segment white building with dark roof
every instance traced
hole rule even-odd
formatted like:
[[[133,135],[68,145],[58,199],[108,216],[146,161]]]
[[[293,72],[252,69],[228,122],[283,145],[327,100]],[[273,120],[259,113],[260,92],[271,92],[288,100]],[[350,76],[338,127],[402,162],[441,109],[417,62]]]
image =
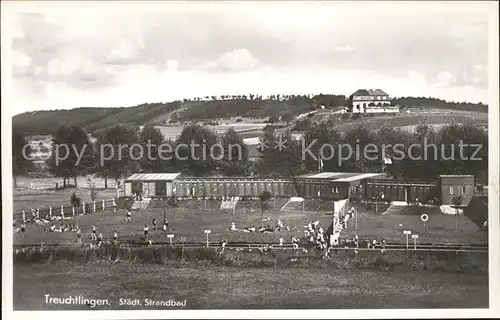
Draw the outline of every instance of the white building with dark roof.
[[[350,108],[351,113],[392,113],[399,112],[399,107],[395,106],[391,106],[391,102],[390,97],[387,93],[380,89],[359,89],[352,94],[349,98]]]

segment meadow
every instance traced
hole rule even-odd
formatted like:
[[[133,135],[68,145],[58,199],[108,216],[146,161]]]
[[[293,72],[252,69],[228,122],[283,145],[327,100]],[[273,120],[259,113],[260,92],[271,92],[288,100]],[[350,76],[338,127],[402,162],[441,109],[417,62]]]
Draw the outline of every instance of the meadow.
[[[84,202],[89,203],[91,202],[90,189],[86,188],[86,181],[80,178],[79,185],[83,187],[76,188],[54,189],[41,189],[19,188],[13,189],[13,206],[14,214],[19,215],[23,210],[27,213],[29,213],[31,208],[46,208],[52,206],[59,209],[61,205],[67,206],[71,206],[70,197],[74,191]],[[116,195],[116,189],[113,189],[114,185],[114,182],[108,181],[108,189],[103,189],[104,183],[99,181],[95,184],[98,188],[97,201],[108,200],[113,199]],[[62,185],[61,179],[22,179],[18,185],[29,185],[29,180],[36,186],[41,186],[45,187],[49,185],[55,186],[55,183]]]
[[[237,211],[234,215],[231,211],[209,210],[203,210],[203,201],[198,201],[198,209],[178,207],[165,209],[166,216],[170,224],[170,233],[174,235],[174,242],[180,242],[180,237],[185,237],[187,242],[206,242],[206,237],[203,230],[212,230],[208,241],[218,243],[224,239],[233,242],[278,242],[281,235],[286,242],[290,242],[291,236],[299,237],[303,235],[304,226],[310,221],[319,220],[326,231],[331,222],[333,217],[324,213],[311,213],[275,211],[266,211],[263,218],[269,217],[273,220],[263,223],[275,227],[277,219],[281,219],[285,226],[295,227],[296,231],[285,231],[278,233],[268,233],[233,231],[228,230],[232,221],[238,229],[254,226],[259,229],[261,222],[261,216],[260,211],[248,212]],[[152,219],[156,218],[159,229],[163,220],[164,212],[163,208],[148,208],[140,211],[132,211],[132,222],[124,221],[126,210],[122,209],[114,213],[110,210],[98,212],[94,215],[84,215],[78,216],[78,223],[82,230],[83,242],[89,242],[91,234],[91,226],[94,225],[98,228],[98,232],[102,232],[105,239],[110,239],[113,233],[117,232],[121,240],[132,240],[139,241],[143,234],[143,228],[146,224],[152,229]],[[19,233],[14,235],[14,244],[64,243],[68,244],[76,242],[76,232],[66,232],[60,233],[44,231],[44,226],[33,224],[28,224],[26,233],[23,238]],[[154,241],[167,242],[166,236],[159,231],[154,232],[150,230],[150,238]],[[76,218],[64,222],[76,223]],[[56,226],[61,222],[54,222]]]
[[[292,236],[302,237],[306,225],[311,221],[319,221],[326,231],[331,225],[333,217],[328,211],[279,211],[285,200],[281,200],[274,204],[271,200],[264,214],[264,226],[269,225],[275,227],[279,218],[285,226],[289,226],[290,230],[271,233],[228,231],[232,221],[238,229],[254,226],[259,229],[261,222],[261,214],[259,201],[247,201],[239,204],[233,214],[230,210],[219,210],[220,201],[211,200],[187,200],[178,202],[177,207],[164,206],[160,203],[150,203],[148,208],[132,212],[132,222],[124,221],[126,211],[123,207],[115,212],[111,210],[99,211],[92,215],[77,215],[79,225],[82,229],[84,241],[89,241],[91,226],[95,225],[105,238],[109,239],[116,230],[121,240],[139,241],[143,234],[143,226],[148,225],[150,229],[150,236],[153,241],[167,242],[166,236],[159,231],[152,232],[152,219],[156,217],[158,229],[165,214],[171,227],[169,233],[174,234],[174,242],[180,242],[181,237],[185,237],[187,242],[206,242],[205,230],[212,230],[208,241],[217,243],[226,238],[229,242],[254,242],[277,243],[281,236],[288,244]],[[355,219],[350,219],[347,228],[341,233],[341,238],[352,238],[357,234],[362,239],[384,239],[388,242],[405,243],[404,229],[419,235],[418,243],[444,243],[483,244],[487,243],[488,235],[486,231],[482,230],[468,218],[462,215],[459,218],[459,228],[455,231],[455,216],[445,215],[433,208],[419,208],[411,214],[407,210],[405,214],[398,214],[398,211],[385,214],[377,213],[371,208],[359,206],[357,229],[355,227]],[[44,231],[44,225],[27,224],[27,232],[22,238],[20,234],[14,234],[14,244],[65,243],[70,244],[77,240],[74,232],[57,233]],[[419,215],[424,212],[430,216],[425,229]],[[76,217],[64,222],[76,223]],[[66,195],[69,200],[70,191]],[[397,210],[405,210],[404,206]],[[61,222],[54,222],[56,226]]]
[[[446,111],[440,110],[438,111],[432,110],[425,112],[420,111],[417,113],[403,113],[399,115],[381,115],[364,117],[359,119],[354,119],[342,123],[335,126],[335,129],[342,132],[357,126],[362,125],[368,130],[376,130],[385,125],[397,128],[414,128],[423,121],[430,125],[437,127],[441,125],[453,123],[472,123],[487,126],[488,122],[488,117],[487,113],[454,110]]]
[[[480,227],[467,217],[463,215],[459,215],[458,220],[458,229],[455,231],[455,216],[441,213],[438,208],[424,207],[413,207],[409,210],[406,206],[397,207],[397,209],[389,210],[386,214],[376,213],[372,209],[368,209],[363,205],[358,211],[358,222],[356,230],[354,218],[348,224],[348,228],[342,232],[342,236],[353,237],[356,233],[360,238],[375,239],[386,239],[386,241],[405,243],[406,238],[402,230],[409,230],[414,234],[420,235],[416,243],[453,243],[484,244],[488,242],[488,233],[480,228]],[[429,218],[425,225],[421,220],[421,215],[425,213]],[[410,237],[410,244],[414,243]]]
[[[261,214],[258,201],[241,202],[234,213],[217,209],[220,202],[207,200],[206,207],[203,200],[180,201],[177,206],[163,208],[161,202],[151,203],[150,208],[132,212],[132,222],[124,222],[125,209],[101,211],[93,215],[77,216],[78,224],[82,227],[84,247],[77,247],[75,232],[45,232],[43,226],[28,224],[25,236],[14,234],[14,244],[68,244],[65,248],[34,247],[34,251],[14,253],[14,287],[13,298],[15,310],[163,309],[175,307],[147,307],[143,299],[186,301],[186,309],[281,309],[329,308],[348,309],[409,308],[488,308],[488,283],[487,254],[481,253],[405,252],[389,251],[383,255],[379,250],[363,251],[356,255],[349,251],[332,252],[330,260],[324,261],[314,249],[308,252],[274,249],[268,255],[245,249],[240,252],[228,248],[223,256],[216,255],[219,240],[226,239],[230,241],[277,242],[280,235],[289,243],[292,235],[299,237],[303,234],[304,227],[310,220],[319,220],[326,230],[332,221],[332,215],[322,212],[280,211],[283,201],[270,204],[263,217],[271,219],[263,223],[274,226],[277,218],[297,230],[269,234],[228,231],[228,227],[233,220],[238,228],[260,225]],[[362,237],[385,238],[389,241],[404,242],[399,223],[416,232],[420,232],[420,215],[410,209],[398,213],[376,214],[371,208],[359,206],[357,233]],[[150,225],[154,216],[160,225],[165,213],[172,229],[168,232],[174,235],[174,247],[145,247],[129,249],[106,245],[96,250],[84,249],[90,241],[91,225],[96,225],[107,241],[116,230],[120,240],[140,241],[144,224]],[[454,218],[429,211],[429,220],[426,234],[422,233],[419,242],[478,242],[478,227],[462,216],[460,231],[454,232]],[[55,297],[80,296],[93,299],[107,299],[112,305],[92,308],[86,305],[50,305],[45,303],[45,294]],[[180,254],[180,238],[185,237],[187,242],[205,242],[205,229],[213,231],[208,238],[212,246],[207,249],[187,249]],[[68,199],[73,189],[52,192],[51,201]],[[32,190],[32,201],[49,200],[46,191]],[[139,299],[142,305],[128,306],[119,304],[120,298]],[[163,233],[150,231],[151,237],[155,242],[169,242]],[[342,236],[353,236],[354,222],[352,218]],[[77,222],[75,217],[65,222]]]

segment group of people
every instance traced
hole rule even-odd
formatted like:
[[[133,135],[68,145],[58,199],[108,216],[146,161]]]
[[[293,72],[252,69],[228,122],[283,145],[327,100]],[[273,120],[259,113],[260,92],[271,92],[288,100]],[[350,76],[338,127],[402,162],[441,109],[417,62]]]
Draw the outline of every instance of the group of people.
[[[55,224],[50,224],[49,228],[47,230],[46,226],[44,229],[45,231],[54,232],[74,232],[78,230],[78,226],[74,223],[69,224],[67,223],[61,223],[57,228]]]
[[[278,232],[286,230],[287,231],[291,231],[295,230],[295,226],[294,228],[290,228],[289,226],[285,226],[282,221],[278,219],[275,227],[272,227],[268,222],[264,227],[264,225],[258,229],[254,226],[254,225],[250,227],[246,227],[242,229],[238,229],[234,221],[232,221],[228,229],[230,231],[256,232],[257,231],[264,233],[271,233]],[[267,218],[262,221],[269,221],[272,219],[268,218]]]
[[[99,248],[103,242],[104,238],[103,234],[100,231],[98,234],[98,230],[95,225],[91,225],[91,247],[95,246],[94,245],[94,243],[97,248]],[[118,234],[116,230],[113,233],[113,237],[112,243],[116,245],[118,244]],[[82,239],[81,241],[82,235],[80,227],[77,231],[77,241],[78,243],[82,243]]]
[[[162,234],[166,234],[170,229],[170,224],[168,220],[169,219],[164,219],[164,221],[161,230]],[[143,229],[144,239],[146,242],[150,242],[149,235],[149,226],[146,224],[145,224]],[[151,223],[152,227],[152,231],[155,232],[157,229],[157,222],[156,218],[153,218]]]
[[[26,231],[26,225],[24,221],[21,223],[19,227],[17,227],[16,221],[14,218],[13,223],[13,225],[14,233],[21,232],[23,238]]]

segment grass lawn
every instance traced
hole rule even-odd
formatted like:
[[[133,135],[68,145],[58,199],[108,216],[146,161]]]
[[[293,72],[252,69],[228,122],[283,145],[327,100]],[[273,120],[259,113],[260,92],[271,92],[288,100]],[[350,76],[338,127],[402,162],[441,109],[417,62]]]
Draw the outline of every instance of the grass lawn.
[[[337,131],[346,131],[359,125],[364,124],[364,127],[369,130],[375,130],[384,125],[389,125],[393,127],[401,127],[414,126],[420,124],[425,119],[429,125],[435,125],[448,124],[453,122],[460,123],[472,123],[482,125],[488,125],[488,117],[487,113],[476,112],[463,112],[454,110],[449,112],[443,111],[430,114],[414,114],[389,115],[370,117],[364,117],[364,119],[357,119],[334,126]]]
[[[108,299],[110,306],[96,306],[96,309],[169,309],[169,307],[149,307],[144,305],[143,299],[186,301],[186,309],[239,309],[266,308],[271,309],[288,308],[337,308],[342,309],[359,308],[488,308],[488,273],[473,274],[435,273],[422,271],[410,272],[392,272],[303,268],[297,267],[284,267],[246,268],[203,266],[192,264],[177,267],[132,263],[117,263],[99,262],[80,264],[65,262],[55,262],[46,264],[20,264],[14,266],[14,310],[90,310],[88,305],[50,305],[45,303],[45,293],[55,297],[80,296],[93,299]],[[143,303],[139,306],[119,306],[119,298],[139,299]]]
[[[55,177],[37,178],[19,177],[17,179],[17,184],[18,188],[29,188],[30,184],[35,188],[41,188],[46,189],[51,188],[55,188],[57,182],[59,187],[63,187],[63,179]],[[86,177],[77,177],[77,186],[84,189],[88,188],[88,183]],[[94,181],[96,188],[105,188],[105,183],[104,179],[94,178]],[[116,188],[114,179],[108,179],[108,188]],[[73,185],[74,183],[73,179],[70,179],[69,183]]]
[[[58,208],[62,205],[67,206],[71,205],[70,200],[71,195],[74,191],[84,202],[89,203],[91,202],[90,193],[89,189],[81,188],[67,188],[69,189],[55,190],[18,189],[13,189],[13,204],[14,214],[20,214],[24,210],[28,214],[31,208],[47,208],[51,206]],[[116,195],[116,189],[106,189],[104,190],[98,190],[97,201],[108,200],[114,198]],[[16,219],[21,220],[20,216]]]
[[[273,228],[279,218],[285,226],[296,227],[297,231],[264,234],[257,232],[250,233],[239,231],[229,231],[228,228],[233,220],[239,230],[254,225],[259,228],[261,215],[259,211],[253,212],[239,212],[235,214],[218,210],[204,211],[200,200],[200,209],[182,208],[182,201],[179,208],[167,209],[167,219],[171,222],[172,232],[175,236],[174,241],[180,241],[180,237],[186,237],[186,242],[203,242],[207,239],[204,233],[205,229],[211,229],[210,242],[220,241],[224,238],[230,241],[249,241],[278,242],[280,236],[284,237],[285,241],[289,242],[292,235],[299,236],[303,235],[304,226],[311,220],[319,220],[326,230],[331,223],[333,217],[324,213],[310,213],[275,211],[266,211],[264,217],[273,219],[268,222]],[[98,227],[98,232],[102,232],[105,239],[110,239],[115,229],[121,239],[134,239],[138,240],[142,237],[144,224],[148,224],[150,229],[152,220],[155,216],[159,228],[163,219],[163,209],[159,208],[148,209],[132,212],[132,222],[124,222],[126,210],[117,210],[116,214],[111,211],[101,211],[94,215],[78,216],[78,222],[82,229],[83,240],[87,242],[90,237],[92,223]],[[76,232],[55,233],[51,232],[44,232],[44,227],[29,223],[24,238],[19,234],[14,235],[14,244],[63,243],[70,243],[76,240]],[[151,238],[155,240],[168,241],[159,231],[154,232],[150,231]],[[74,218],[65,222],[74,223]]]
[[[488,239],[488,233],[480,229],[477,225],[464,215],[459,215],[459,226],[458,231],[455,231],[455,216],[442,214],[434,208],[419,207],[411,212],[403,207],[400,214],[377,214],[372,211],[360,207],[358,211],[358,227],[355,231],[355,220],[351,219],[348,225],[348,229],[342,232],[342,236],[352,236],[356,233],[362,238],[376,239],[389,241],[405,242],[405,237],[402,230],[410,230],[414,234],[419,234],[418,243],[487,243]],[[425,229],[420,217],[425,212],[429,217]],[[412,244],[413,239],[409,238]]]

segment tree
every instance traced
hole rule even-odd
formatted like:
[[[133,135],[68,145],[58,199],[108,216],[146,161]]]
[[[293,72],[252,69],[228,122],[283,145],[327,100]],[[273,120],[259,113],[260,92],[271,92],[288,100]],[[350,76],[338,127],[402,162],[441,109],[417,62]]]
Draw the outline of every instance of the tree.
[[[352,172],[371,172],[380,170],[379,162],[376,160],[369,159],[362,154],[357,157],[356,152],[357,147],[359,147],[360,153],[365,150],[367,145],[372,144],[376,141],[373,133],[362,125],[350,129],[346,132],[342,142],[350,146],[350,150],[347,148],[343,148],[338,152],[342,154],[342,159],[347,159],[342,162],[341,167],[341,171]],[[374,154],[369,154],[369,157],[374,157]]]
[[[100,140],[100,161],[99,165],[101,174],[114,179],[116,184],[120,178],[122,178],[137,170],[137,161],[131,158],[136,155],[130,153],[130,146],[138,142],[137,128],[130,125],[117,124],[117,125],[108,128],[104,131],[101,139]]]
[[[170,122],[173,122],[171,121],[175,122],[179,121],[179,116],[177,112],[173,113],[170,117]]]
[[[269,116],[268,123],[275,123],[279,121],[277,116],[271,116],[270,118]]]
[[[288,113],[283,114],[281,119],[287,123],[288,126],[289,124],[293,119],[293,115],[291,113],[287,112]]]
[[[257,165],[258,174],[265,176],[295,176],[304,172],[304,164],[302,160],[302,149],[300,144],[292,138],[290,131],[287,131],[281,134],[277,134],[274,130],[269,130],[264,132],[263,141],[267,147],[259,150],[262,156]]]
[[[179,137],[176,142],[176,157],[174,160],[175,165],[183,171],[198,176],[209,174],[215,170],[217,170],[220,163],[221,149],[220,147],[214,147],[218,142],[217,135],[212,131],[204,127],[197,125],[190,125],[185,127],[184,127]]]
[[[261,212],[261,228],[263,228],[263,218],[264,212],[267,206],[267,201],[268,201],[272,198],[272,194],[269,191],[265,190],[267,191],[263,191],[259,196]]]
[[[28,170],[32,168],[32,163],[28,158],[32,152],[31,148],[27,142],[22,134],[16,131],[13,131],[12,138],[12,163],[13,181],[14,187],[17,187],[17,177],[21,175],[26,174]],[[22,153],[24,148],[24,154]]]
[[[70,198],[70,202],[73,207],[77,207],[81,205],[81,198],[77,196],[75,192],[73,192]]]
[[[341,134],[326,123],[311,126],[304,134],[303,138],[303,150],[310,150],[310,152],[305,152],[303,161],[304,160],[306,171],[311,172],[318,172],[320,162],[319,158],[323,155],[324,156],[323,163],[323,170],[328,171],[338,171],[339,167],[338,160],[338,153],[335,147],[341,142]],[[331,145],[334,148],[330,148]]]
[[[74,186],[77,187],[77,177],[86,174],[89,169],[93,167],[94,157],[93,150],[89,142],[88,136],[82,128],[78,125],[64,125],[59,128],[53,138],[53,148],[51,158],[49,162],[51,172],[55,175],[63,178],[63,185],[66,186],[66,180],[72,177],[74,180]]]
[[[158,128],[150,126],[145,126],[140,134],[139,142],[143,148],[144,153],[140,160],[139,160],[141,171],[150,173],[155,172],[162,172],[166,166],[166,162],[159,157],[159,149],[162,144],[165,143],[163,134],[161,132]]]
[[[450,124],[442,127],[438,132],[438,142],[441,147],[446,149],[439,157],[439,172],[443,174],[473,174],[483,183],[487,184],[488,172],[488,132],[481,126],[465,123],[467,124]],[[468,147],[463,146],[468,145]]]
[[[96,201],[98,193],[97,188],[96,190],[95,182],[93,178],[94,177],[88,176],[87,179],[88,186],[90,191],[90,197],[92,202]]]
[[[300,120],[295,123],[294,130],[297,131],[304,131],[308,130],[311,126],[311,122],[310,120],[306,118],[307,119]]]
[[[248,148],[243,139],[233,128],[230,128],[221,139],[221,143],[224,151],[223,156],[221,163],[221,171],[227,176],[233,176],[244,175],[248,172],[249,166],[249,157]]]

